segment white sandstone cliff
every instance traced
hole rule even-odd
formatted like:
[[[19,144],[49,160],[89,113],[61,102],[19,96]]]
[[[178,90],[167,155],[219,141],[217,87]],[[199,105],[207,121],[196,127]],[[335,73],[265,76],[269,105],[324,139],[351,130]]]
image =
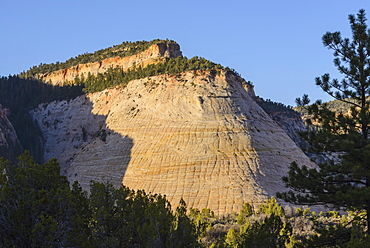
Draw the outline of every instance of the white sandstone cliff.
[[[287,173],[289,164],[294,161],[301,165],[314,166],[311,162],[279,125],[256,104],[252,86],[244,84],[243,80],[231,73],[222,72],[219,76],[200,71],[183,73],[176,76],[165,75],[131,81],[125,88],[117,87],[79,97],[70,101],[55,102],[41,105],[30,113],[41,129],[45,140],[45,160],[56,156],[61,164],[62,171],[71,181],[78,180],[86,190],[91,180],[109,181],[118,187],[121,183],[133,189],[144,189],[148,192],[165,194],[174,206],[183,198],[187,202],[188,207],[209,208],[217,214],[224,214],[239,210],[245,202],[258,205],[277,192],[285,190],[281,178]]]

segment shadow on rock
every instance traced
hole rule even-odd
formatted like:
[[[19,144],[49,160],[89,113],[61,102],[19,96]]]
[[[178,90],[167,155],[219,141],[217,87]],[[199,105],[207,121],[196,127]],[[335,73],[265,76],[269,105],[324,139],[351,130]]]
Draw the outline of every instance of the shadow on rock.
[[[44,141],[44,159],[57,158],[61,166],[61,173],[67,176],[70,181],[78,181],[86,191],[89,187],[90,181],[110,182],[115,186],[119,188],[131,157],[131,150],[134,144],[131,138],[113,131],[106,127],[106,120],[108,115],[108,111],[99,113],[94,113],[93,104],[99,105],[99,101],[93,103],[85,94],[72,100],[57,101],[49,103],[40,104],[39,107],[31,111],[30,114],[41,130]]]

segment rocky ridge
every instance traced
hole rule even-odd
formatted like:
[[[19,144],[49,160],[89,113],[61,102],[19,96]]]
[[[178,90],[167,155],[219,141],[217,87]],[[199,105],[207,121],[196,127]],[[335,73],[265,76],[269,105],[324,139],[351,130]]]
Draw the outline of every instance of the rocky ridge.
[[[126,70],[134,66],[140,66],[144,67],[149,64],[161,62],[168,58],[175,58],[182,55],[180,47],[177,43],[160,43],[152,45],[146,50],[138,54],[130,56],[124,57],[118,57],[108,58],[98,62],[89,63],[76,65],[69,68],[59,70],[49,73],[40,74],[36,75],[36,79],[55,85],[62,86],[74,82],[74,80],[77,76],[86,78],[88,74],[95,75],[99,73],[103,73],[110,68],[114,68],[119,67]]]
[[[38,123],[45,140],[44,159],[55,157],[61,162],[62,171],[71,181],[78,180],[86,190],[91,180],[109,181],[118,187],[121,183],[134,189],[144,189],[148,192],[165,194],[174,206],[182,198],[187,202],[188,207],[209,208],[217,214],[223,214],[238,211],[245,201],[257,206],[276,192],[285,190],[281,177],[287,174],[289,164],[295,160],[298,164],[314,165],[280,126],[256,103],[253,87],[233,73],[222,71],[216,74],[205,71],[185,72],[175,76],[163,75],[131,81],[126,87],[117,87],[78,97],[73,100],[43,104],[31,112],[33,119]]]

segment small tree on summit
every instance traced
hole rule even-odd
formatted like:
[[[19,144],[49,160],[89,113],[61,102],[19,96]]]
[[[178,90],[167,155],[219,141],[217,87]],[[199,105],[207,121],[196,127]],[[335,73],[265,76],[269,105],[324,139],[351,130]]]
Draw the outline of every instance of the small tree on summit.
[[[340,32],[327,32],[322,38],[324,46],[334,51],[334,64],[340,73],[344,76],[342,80],[331,79],[329,73],[315,79],[316,83],[325,92],[337,100],[350,104],[350,112],[336,112],[329,110],[328,106],[319,101],[307,107],[309,100],[307,95],[297,101],[298,105],[306,105],[311,118],[307,122],[310,126],[314,123],[319,124],[310,131],[303,133],[311,148],[315,152],[333,155],[334,159],[318,165],[318,169],[309,169],[305,166],[298,167],[296,163],[291,164],[288,177],[283,178],[286,186],[294,190],[277,195],[286,201],[297,204],[320,204],[347,210],[366,210],[367,216],[364,222],[370,235],[370,143],[369,139],[370,117],[370,29],[367,28],[365,10],[359,10],[357,16],[349,14],[349,21],[352,32],[352,40],[342,37]]]

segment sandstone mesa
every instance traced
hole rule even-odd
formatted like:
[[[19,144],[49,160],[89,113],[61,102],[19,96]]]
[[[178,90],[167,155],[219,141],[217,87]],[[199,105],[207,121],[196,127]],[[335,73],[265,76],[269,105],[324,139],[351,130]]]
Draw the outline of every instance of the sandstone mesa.
[[[56,156],[61,164],[63,172],[71,181],[78,180],[86,190],[91,180],[109,181],[118,187],[121,183],[133,189],[144,189],[148,192],[164,194],[175,205],[182,197],[190,207],[209,208],[219,214],[230,213],[238,210],[245,201],[258,206],[277,191],[285,191],[281,178],[287,173],[289,164],[293,161],[308,165],[312,163],[276,122],[257,105],[251,85],[245,90],[240,79],[232,75],[223,75],[212,77],[207,71],[198,75],[188,72],[178,77],[160,76],[132,81],[125,89],[119,87],[79,97],[70,102],[64,101],[42,106],[32,112],[32,116],[39,124],[46,140],[45,147],[45,160]]]
[[[147,192],[164,194],[175,207],[182,197],[190,208],[209,208],[217,214],[226,214],[240,209],[245,201],[257,206],[276,193],[285,189],[281,178],[286,175],[291,162],[295,161],[301,165],[315,166],[293,141],[296,129],[295,125],[302,125],[293,118],[287,121],[276,116],[272,117],[257,104],[253,86],[247,83],[240,77],[230,72],[221,70],[217,73],[206,71],[192,71],[171,75],[167,74],[129,81],[127,86],[117,86],[99,92],[85,94],[74,99],[41,104],[29,113],[40,129],[44,140],[44,159],[57,158],[61,165],[61,173],[67,176],[70,181],[78,180],[84,189],[88,190],[90,180],[113,183],[117,188],[121,183],[133,189],[143,189]],[[125,69],[138,65],[143,66],[182,55],[178,44],[155,44],[142,53],[124,58],[109,58],[99,62],[84,64],[46,74],[38,75],[38,78],[56,85],[62,85],[71,81],[77,76],[101,73],[112,67],[120,67]]]

